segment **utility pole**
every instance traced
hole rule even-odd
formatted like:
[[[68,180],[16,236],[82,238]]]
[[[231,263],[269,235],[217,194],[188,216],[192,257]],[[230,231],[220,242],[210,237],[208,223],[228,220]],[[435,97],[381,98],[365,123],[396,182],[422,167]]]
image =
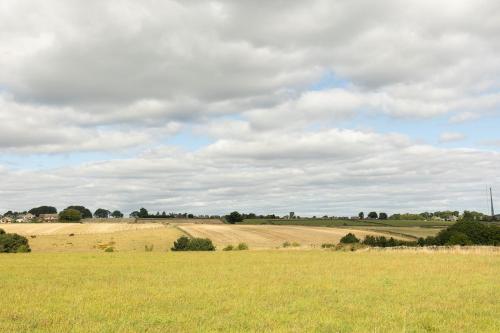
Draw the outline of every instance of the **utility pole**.
[[[491,211],[492,221],[495,217],[494,210],[493,202],[492,193],[492,189],[490,186],[490,197],[491,207]]]

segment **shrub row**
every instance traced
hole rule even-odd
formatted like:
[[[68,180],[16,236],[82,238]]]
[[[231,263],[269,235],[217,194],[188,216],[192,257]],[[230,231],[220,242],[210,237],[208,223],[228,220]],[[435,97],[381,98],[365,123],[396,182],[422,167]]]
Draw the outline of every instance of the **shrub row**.
[[[230,251],[237,250],[235,251],[247,250],[249,249],[248,245],[245,243],[239,243],[236,247],[232,245],[227,245],[224,249],[223,247],[223,251]]]
[[[460,221],[444,230],[440,231],[435,237],[420,238],[416,241],[407,241],[395,239],[392,237],[388,238],[384,236],[373,236],[367,235],[361,243],[368,246],[384,247],[407,246],[426,246],[459,245],[487,245],[500,246],[500,226],[487,224],[476,221]],[[353,234],[349,233],[340,240],[340,244],[353,244],[361,241]],[[322,244],[324,248],[331,247],[327,244]]]
[[[487,224],[476,221],[460,221],[440,232],[434,237],[420,238],[418,241],[418,245],[422,246],[429,245],[487,245],[500,246],[500,226]]]

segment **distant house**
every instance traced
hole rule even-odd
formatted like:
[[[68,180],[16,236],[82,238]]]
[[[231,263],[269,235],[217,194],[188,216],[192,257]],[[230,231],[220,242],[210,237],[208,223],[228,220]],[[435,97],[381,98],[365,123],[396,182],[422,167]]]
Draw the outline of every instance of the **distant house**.
[[[0,218],[0,223],[12,223],[13,221],[13,219],[12,218],[8,216],[5,216]]]
[[[350,219],[353,220],[358,220],[361,218],[358,216],[351,216]]]
[[[455,222],[458,221],[458,217],[454,215],[449,215],[451,216],[448,216],[444,219],[447,221]]]
[[[59,218],[58,214],[41,214],[40,213],[39,218],[41,221],[42,222],[54,222],[59,220]]]
[[[22,214],[17,216],[15,220],[15,222],[20,223],[24,223],[31,222],[35,217],[36,216],[30,213],[26,213],[28,214]]]

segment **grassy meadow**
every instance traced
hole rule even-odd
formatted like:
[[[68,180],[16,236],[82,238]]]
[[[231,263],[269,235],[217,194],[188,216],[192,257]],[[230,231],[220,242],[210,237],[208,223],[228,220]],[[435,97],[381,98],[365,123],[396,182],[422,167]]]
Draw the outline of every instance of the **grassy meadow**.
[[[135,252],[103,253],[41,253],[0,255],[1,296],[0,301],[0,332],[272,332],[500,332],[500,256],[498,252],[460,253],[430,253],[395,251],[340,252],[315,250],[303,251],[287,251],[283,250],[198,253],[144,253]]]
[[[443,221],[406,220],[344,220],[340,219],[338,220],[318,218],[314,219],[310,218],[308,219],[246,219],[240,224],[245,224],[258,225],[262,224],[279,225],[291,225],[314,226],[336,227],[349,226],[377,226],[400,227],[446,227],[451,225],[455,222]]]

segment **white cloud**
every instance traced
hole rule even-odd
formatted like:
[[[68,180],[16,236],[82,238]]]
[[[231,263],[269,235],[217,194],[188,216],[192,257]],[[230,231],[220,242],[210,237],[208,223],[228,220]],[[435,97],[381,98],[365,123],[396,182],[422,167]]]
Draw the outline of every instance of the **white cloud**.
[[[54,204],[61,208],[70,204],[83,204],[93,208],[101,207],[116,208],[128,211],[144,206],[152,210],[192,211],[199,213],[225,213],[234,209],[247,211],[287,213],[291,209],[301,214],[352,214],[360,210],[411,211],[452,208],[457,209],[472,208],[482,210],[484,201],[482,190],[485,182],[500,186],[497,167],[500,162],[500,154],[478,150],[442,149],[414,144],[407,139],[396,135],[385,135],[355,131],[332,131],[328,130],[296,137],[292,134],[277,137],[274,141],[271,137],[257,137],[251,142],[226,141],[216,143],[199,151],[190,153],[175,149],[162,149],[129,159],[97,162],[45,171],[2,171],[1,208],[24,209],[25,205]]]
[[[333,211],[345,213],[361,207],[410,209],[479,206],[477,190],[485,179],[498,181],[496,146],[488,146],[489,150],[444,150],[412,143],[404,133],[416,118],[431,125],[444,118],[453,123],[488,117],[497,122],[500,113],[500,39],[500,2],[491,0],[468,1],[442,0],[437,11],[435,1],[337,1],[317,0],[306,2],[272,0],[261,3],[240,1],[111,1],[3,0],[0,5],[0,153],[20,157],[36,154],[76,154],[89,151],[112,152],[119,150],[129,157],[142,150],[138,156],[121,161],[104,161],[43,171],[11,171],[2,160],[0,202],[13,208],[25,202],[69,204],[68,189],[74,194],[73,201],[95,206],[105,205],[128,209],[134,204],[177,209],[192,207],[221,212],[229,207],[270,210]],[[186,152],[166,144],[173,135],[191,130],[200,137],[209,137],[204,147]],[[386,134],[353,130],[348,128],[380,128],[387,119],[401,125],[401,133]],[[442,141],[463,139],[456,133],[442,133]]]
[[[442,132],[440,136],[440,142],[446,143],[450,142],[454,142],[463,140],[467,137],[462,133],[456,132]]]

